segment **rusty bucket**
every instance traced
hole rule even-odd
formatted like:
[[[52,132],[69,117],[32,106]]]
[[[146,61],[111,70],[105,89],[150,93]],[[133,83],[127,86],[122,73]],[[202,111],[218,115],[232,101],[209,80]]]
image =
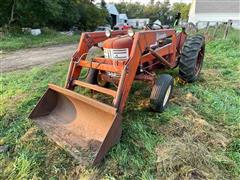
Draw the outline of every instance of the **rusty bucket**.
[[[50,84],[48,89],[29,116],[30,120],[31,119],[54,141],[69,152],[75,158],[80,161],[80,163],[84,165],[95,164],[100,162],[110,148],[119,141],[121,134],[121,116],[116,112],[116,108],[79,94],[70,90],[54,85]]]

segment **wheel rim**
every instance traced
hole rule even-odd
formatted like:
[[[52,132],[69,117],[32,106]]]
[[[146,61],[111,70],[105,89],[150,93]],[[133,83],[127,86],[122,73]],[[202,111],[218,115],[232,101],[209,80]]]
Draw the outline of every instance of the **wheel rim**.
[[[203,59],[204,55],[204,51],[203,47],[202,47],[198,55],[197,60],[195,66],[195,72],[196,76],[198,76],[201,70]]]
[[[98,85],[104,87],[105,86],[107,82],[102,78],[100,74],[98,74],[97,79],[97,81]]]
[[[170,96],[171,91],[172,87],[171,85],[170,85],[167,90],[165,94],[165,95],[163,103],[163,108],[165,106]]]

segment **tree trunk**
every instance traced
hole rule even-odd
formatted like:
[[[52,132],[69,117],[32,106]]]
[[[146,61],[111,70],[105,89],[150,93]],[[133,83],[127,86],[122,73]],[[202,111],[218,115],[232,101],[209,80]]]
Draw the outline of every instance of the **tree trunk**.
[[[11,14],[10,19],[8,25],[10,25],[14,20],[14,15],[16,3],[16,0],[13,0],[12,3]]]

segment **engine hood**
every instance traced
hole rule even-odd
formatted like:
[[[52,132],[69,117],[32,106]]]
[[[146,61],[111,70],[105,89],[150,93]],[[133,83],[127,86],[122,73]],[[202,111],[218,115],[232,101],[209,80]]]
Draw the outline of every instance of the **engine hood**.
[[[126,36],[116,36],[118,37],[110,38],[104,41],[103,46],[104,49],[123,49],[127,48],[129,52],[130,53],[132,46],[133,41],[132,37]]]

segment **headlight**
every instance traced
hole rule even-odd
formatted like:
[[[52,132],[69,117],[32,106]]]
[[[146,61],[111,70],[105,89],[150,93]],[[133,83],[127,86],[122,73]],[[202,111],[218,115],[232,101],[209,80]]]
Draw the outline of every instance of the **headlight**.
[[[110,37],[111,35],[111,30],[110,29],[106,29],[105,32],[106,37]]]
[[[131,28],[129,29],[128,30],[128,35],[131,37],[133,37],[135,33],[133,29]]]

